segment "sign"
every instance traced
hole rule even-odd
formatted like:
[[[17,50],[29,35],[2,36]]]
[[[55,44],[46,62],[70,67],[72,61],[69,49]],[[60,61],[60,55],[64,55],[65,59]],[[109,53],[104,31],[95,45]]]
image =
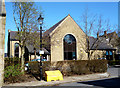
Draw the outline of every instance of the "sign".
[[[44,54],[44,51],[41,51],[40,49],[39,54]]]

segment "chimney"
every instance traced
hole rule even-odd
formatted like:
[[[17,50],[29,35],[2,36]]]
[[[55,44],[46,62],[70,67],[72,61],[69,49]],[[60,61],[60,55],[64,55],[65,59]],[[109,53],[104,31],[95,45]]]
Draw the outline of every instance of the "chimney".
[[[99,32],[97,32],[97,39],[99,39]]]
[[[106,39],[107,37],[107,31],[104,31],[104,35]]]

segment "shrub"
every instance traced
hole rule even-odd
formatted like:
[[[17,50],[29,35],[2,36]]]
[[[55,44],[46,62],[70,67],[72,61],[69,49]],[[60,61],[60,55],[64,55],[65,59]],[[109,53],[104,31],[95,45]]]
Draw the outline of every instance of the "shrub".
[[[80,61],[74,61],[71,66],[72,70],[72,73],[80,75],[82,74],[86,74],[90,72],[89,71],[87,64],[87,61],[83,60],[78,60]]]
[[[4,72],[5,82],[7,79],[11,79],[11,81],[15,79],[12,79],[13,77],[22,75],[24,73],[21,72],[21,68],[19,64],[15,65],[14,67],[14,65],[5,67]]]
[[[31,73],[35,74],[39,74],[40,72],[40,63],[36,62],[38,61],[34,61],[32,62],[28,62],[28,63],[30,67]],[[42,73],[46,73],[44,72],[50,70],[51,63],[49,62],[51,61],[43,61],[42,64]],[[43,76],[44,76],[44,75],[43,74]]]
[[[99,73],[108,71],[107,70],[107,60],[92,60],[88,61],[88,63],[89,71],[94,73],[98,72]]]
[[[42,62],[43,64],[42,68],[43,74],[46,72],[44,71],[56,70],[60,70],[64,76],[77,75],[92,73],[99,73],[106,72],[107,70],[107,60],[69,60],[67,61],[62,61],[52,62],[48,61]],[[40,73],[39,72],[38,68],[39,70],[39,67],[38,62],[30,62],[30,64],[31,68],[32,66],[31,71],[36,70],[36,72]],[[42,75],[44,76],[46,75]]]
[[[5,58],[5,65],[3,66],[7,67],[8,66],[20,64],[20,58],[16,57],[12,58]]]
[[[28,62],[28,63],[30,67],[31,72],[34,73],[39,73],[39,66],[40,66],[38,62],[36,61],[32,61],[34,62]]]
[[[120,65],[120,60],[114,60],[116,61],[112,60],[110,60],[109,59],[108,64],[112,66],[113,65]]]

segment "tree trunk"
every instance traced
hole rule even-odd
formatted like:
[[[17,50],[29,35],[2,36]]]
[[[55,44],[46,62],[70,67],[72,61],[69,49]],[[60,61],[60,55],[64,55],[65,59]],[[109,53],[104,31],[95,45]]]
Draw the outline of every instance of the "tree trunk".
[[[4,49],[5,35],[5,31],[6,17],[5,4],[4,0],[0,1],[1,4],[2,2],[2,6],[0,8],[0,12],[1,10],[0,14],[3,14],[1,15],[3,16],[0,15],[0,87],[3,85],[4,81]]]
[[[36,50],[34,50],[34,59],[36,59]]]
[[[87,37],[87,41],[88,53],[88,60],[90,60],[90,40],[88,36]]]
[[[90,60],[90,51],[88,49],[88,60]]]
[[[24,75],[24,47],[21,47],[21,68]]]

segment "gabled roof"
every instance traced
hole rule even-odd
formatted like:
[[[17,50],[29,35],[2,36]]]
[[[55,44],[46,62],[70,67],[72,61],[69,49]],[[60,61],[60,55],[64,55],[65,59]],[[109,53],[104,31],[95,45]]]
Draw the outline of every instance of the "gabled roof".
[[[58,27],[61,23],[62,25],[62,23],[67,17],[71,17],[73,20],[83,32],[84,32],[80,27],[74,20],[70,15],[69,13],[68,15],[61,20],[50,28],[43,33],[43,36],[49,36],[52,32],[52,31],[56,29],[56,27]]]
[[[60,21],[47,30],[43,33],[43,36],[48,36],[68,16],[64,17],[62,20],[59,21]],[[69,15],[68,15],[69,16]]]

